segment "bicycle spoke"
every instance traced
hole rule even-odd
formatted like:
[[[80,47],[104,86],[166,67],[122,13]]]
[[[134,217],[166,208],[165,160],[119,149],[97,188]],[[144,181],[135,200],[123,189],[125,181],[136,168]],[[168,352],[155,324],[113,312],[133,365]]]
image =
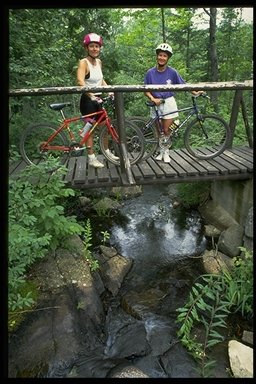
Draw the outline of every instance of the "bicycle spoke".
[[[142,158],[144,151],[144,140],[141,131],[133,124],[125,120],[126,147],[129,160],[131,165],[135,164]],[[105,126],[101,129],[100,138],[100,147],[102,152],[107,159],[113,164],[120,165],[120,158],[122,155],[120,152],[119,142],[115,141],[111,134],[108,131],[107,127]],[[106,152],[107,146],[114,155],[119,157],[119,160],[115,160]],[[112,123],[115,128],[117,123],[114,119]]]
[[[194,120],[186,129],[184,138],[185,140],[185,145],[189,153],[198,158],[204,159],[211,158],[215,157],[220,154],[224,151],[228,141],[229,137],[229,130],[228,126],[224,120],[218,116],[212,115],[205,115],[199,120]],[[209,149],[212,151],[207,155],[203,154],[203,149]]]
[[[145,148],[144,154],[141,161],[145,160],[153,155],[156,151],[158,147],[158,133],[157,129],[154,124],[151,123],[147,124],[147,119],[137,116],[139,117],[133,116],[135,117],[129,117],[128,120],[136,124],[136,126],[140,129],[142,133],[144,138]]]
[[[69,155],[61,150],[44,150],[43,146],[48,138],[55,132],[55,128],[49,125],[45,124],[39,124],[37,125],[31,126],[25,130],[21,138],[20,145],[20,151],[23,158],[28,164],[37,164],[48,159],[49,158],[53,158],[60,161],[63,165]],[[50,143],[51,146],[62,146],[67,145],[67,141],[63,133],[56,136]]]

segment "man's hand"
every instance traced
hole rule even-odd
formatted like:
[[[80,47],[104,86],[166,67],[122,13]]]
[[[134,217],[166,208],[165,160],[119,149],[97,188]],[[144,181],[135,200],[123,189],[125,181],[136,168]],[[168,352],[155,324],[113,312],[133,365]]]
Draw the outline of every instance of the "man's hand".
[[[206,92],[204,91],[192,91],[192,95],[194,96],[198,96]]]

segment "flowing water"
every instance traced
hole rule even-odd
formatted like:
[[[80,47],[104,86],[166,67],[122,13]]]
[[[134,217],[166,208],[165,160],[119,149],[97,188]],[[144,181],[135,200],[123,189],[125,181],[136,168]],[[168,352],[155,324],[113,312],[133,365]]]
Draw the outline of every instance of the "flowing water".
[[[177,338],[176,309],[183,305],[195,278],[200,274],[200,254],[205,250],[207,243],[202,231],[203,224],[199,211],[186,209],[180,205],[175,207],[175,199],[176,187],[162,186],[143,186],[143,192],[140,196],[125,200],[120,211],[120,220],[112,225],[110,232],[110,244],[117,249],[119,254],[133,260],[133,266],[124,281],[118,295],[114,297],[110,296],[105,304],[107,311],[104,332],[106,336],[105,345],[89,355],[85,350],[81,355],[81,360],[77,362],[76,377],[113,377],[120,367],[126,366],[138,369],[148,377],[154,378],[183,377],[200,377],[195,368],[195,362]]]
[[[105,331],[108,336],[104,352],[104,359],[109,358],[125,357],[130,363],[152,378],[163,377],[199,377],[194,372],[195,365],[192,359],[178,341],[176,335],[177,327],[175,323],[176,317],[176,308],[183,305],[190,289],[194,278],[200,274],[199,261],[199,256],[205,249],[207,244],[202,229],[203,224],[200,214],[195,210],[188,210],[180,206],[175,208],[175,187],[159,186],[143,186],[143,195],[125,201],[120,213],[126,218],[120,223],[114,224],[111,229],[111,242],[121,255],[133,259],[133,266],[122,286],[119,297],[111,301],[107,315]]]
[[[197,210],[186,210],[182,207],[174,208],[174,204],[173,194],[168,186],[143,186],[143,195],[126,201],[121,211],[128,220],[123,224],[114,225],[111,230],[111,241],[118,248],[120,255],[134,258],[135,269],[146,279],[151,279],[153,274],[161,268],[185,259],[194,255],[199,255],[206,247],[206,241],[203,234],[202,227],[202,220]]]

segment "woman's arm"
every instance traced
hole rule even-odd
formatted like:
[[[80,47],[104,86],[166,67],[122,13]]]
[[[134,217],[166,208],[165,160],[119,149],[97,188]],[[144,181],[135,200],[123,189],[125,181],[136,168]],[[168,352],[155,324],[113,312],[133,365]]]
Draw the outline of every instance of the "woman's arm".
[[[89,73],[89,69],[87,63],[85,59],[81,59],[78,64],[77,75],[77,84],[80,86],[85,86],[85,78],[88,73]]]

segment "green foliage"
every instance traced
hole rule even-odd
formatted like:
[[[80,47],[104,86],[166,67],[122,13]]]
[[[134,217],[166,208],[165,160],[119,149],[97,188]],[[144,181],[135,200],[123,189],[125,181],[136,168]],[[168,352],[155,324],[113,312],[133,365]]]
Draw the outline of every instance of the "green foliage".
[[[109,240],[110,236],[109,232],[107,231],[101,231],[101,233],[103,236],[102,243],[105,244],[106,244],[107,240]]]
[[[109,217],[111,213],[111,210],[109,206],[109,203],[107,202],[103,199],[101,199],[98,203],[94,205],[94,208],[96,212],[99,217]]]
[[[210,182],[194,182],[192,183],[182,183],[177,185],[178,196],[181,200],[183,205],[186,206],[190,207],[197,206],[201,204],[208,198],[210,191]]]
[[[66,170],[64,167],[59,168],[49,176],[47,172],[46,166],[39,165],[37,166],[29,166],[19,173],[18,177],[9,178],[9,213],[8,232],[9,236],[8,253],[8,279],[9,293],[8,297],[9,307],[11,310],[20,309],[33,304],[33,299],[31,299],[29,291],[24,297],[20,292],[20,290],[24,284],[27,270],[34,262],[44,257],[50,249],[54,249],[61,244],[65,246],[65,241],[70,235],[83,233],[83,227],[78,224],[74,216],[64,217],[64,207],[58,203],[61,198],[71,196],[74,192],[72,189],[66,188],[63,180]],[[51,163],[48,167],[52,167]]]
[[[17,161],[20,160],[21,157],[18,150],[17,151],[17,147],[14,145],[10,145],[9,152],[9,163],[12,164],[12,163]]]
[[[240,249],[245,255],[242,257],[234,257],[234,264],[235,266],[231,274],[227,274],[226,277],[228,284],[227,298],[233,305],[232,311],[241,313],[243,317],[253,318],[253,257],[252,253],[242,246]]]
[[[36,301],[38,297],[38,294],[36,285],[33,281],[27,280],[26,280],[23,285],[22,285],[18,288],[19,292],[16,297],[17,303],[16,309],[13,311],[9,310],[8,315],[8,328],[9,332],[14,332],[18,327],[20,323],[24,320],[26,313],[30,311],[31,306],[33,306]]]
[[[94,271],[98,269],[99,268],[99,264],[97,259],[96,261],[93,257],[91,249],[92,245],[93,245],[92,242],[93,237],[92,236],[92,229],[89,217],[86,222],[85,229],[85,240],[83,241],[84,247],[84,255],[85,259],[89,265],[91,270]]]
[[[219,274],[207,274],[200,276],[199,281],[194,283],[190,292],[187,300],[183,307],[177,309],[178,316],[176,322],[181,324],[177,334],[183,344],[189,352],[199,364],[200,372],[203,377],[209,377],[214,366],[215,361],[210,358],[209,354],[214,346],[222,342],[226,338],[221,334],[221,329],[226,328],[228,315],[239,312],[245,317],[252,317],[253,313],[253,258],[252,253],[242,248],[240,249],[245,252],[244,258],[238,257],[234,258],[234,266],[229,272],[224,271]]]
[[[113,8],[13,9],[9,10],[9,80],[10,88],[62,87],[76,85],[76,72],[78,60],[85,55],[82,40],[85,33],[93,30],[103,36],[104,44],[101,55],[104,76],[108,84],[143,84],[145,72],[156,64],[155,46],[166,39],[172,45],[174,53],[168,64],[178,70],[185,80],[190,83],[211,81],[213,64],[210,60],[210,19],[203,8],[169,8],[119,8]],[[241,81],[253,78],[253,31],[252,24],[246,24],[241,18],[241,8],[217,8],[218,26],[215,39],[217,55],[218,81]],[[72,101],[73,114],[79,110],[79,94],[74,95],[21,96],[10,99],[10,112],[9,143],[18,146],[19,138],[22,130],[32,122],[57,121],[57,114],[49,109],[48,104],[54,102]],[[125,112],[127,116],[137,115],[148,116],[148,109],[145,105],[145,97],[142,92],[125,92]],[[221,115],[229,122],[234,91],[218,92],[218,102]],[[244,125],[239,121],[239,129],[236,133],[236,143],[246,142]],[[253,102],[251,98],[245,103],[249,109],[249,119],[252,123],[253,111]],[[178,104],[185,92],[177,92]],[[239,49],[236,47],[239,40]]]
[[[84,248],[84,256],[86,257],[90,255],[91,254],[92,240],[92,230],[91,225],[89,217],[86,222],[85,229],[85,234],[84,232],[85,238],[84,242],[83,240]]]

